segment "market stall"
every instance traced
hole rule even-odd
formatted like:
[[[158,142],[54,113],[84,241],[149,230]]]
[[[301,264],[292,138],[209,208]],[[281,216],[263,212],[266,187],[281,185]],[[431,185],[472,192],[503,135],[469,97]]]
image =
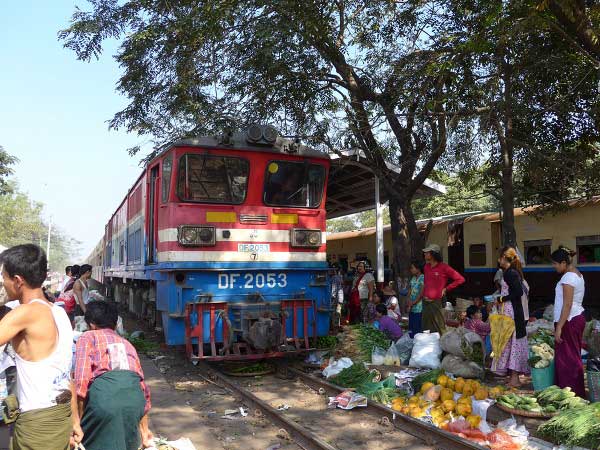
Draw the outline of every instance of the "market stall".
[[[554,385],[554,341],[550,323],[545,321],[529,326],[529,363],[532,372],[533,390],[516,390],[496,385],[486,376],[483,344],[478,336],[462,328],[451,329],[441,337],[436,333],[422,333],[411,339],[406,336],[395,342],[388,340],[385,335],[372,327],[361,325],[346,328],[338,337],[338,341],[323,365],[323,373],[331,383],[347,389],[346,409],[374,402],[384,404],[398,413],[417,419],[480,445],[495,449],[541,448],[539,437],[559,445],[600,448],[600,406],[578,397],[569,388],[561,389]]]

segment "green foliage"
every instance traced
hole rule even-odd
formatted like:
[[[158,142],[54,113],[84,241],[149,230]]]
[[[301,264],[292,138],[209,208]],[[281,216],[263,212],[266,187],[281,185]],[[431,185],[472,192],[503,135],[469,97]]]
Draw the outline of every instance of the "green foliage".
[[[8,154],[1,145],[0,148],[0,196],[11,192],[12,185],[8,181],[8,177],[14,172],[11,166],[18,162],[17,158]]]
[[[104,40],[117,39],[122,43],[115,56],[124,71],[116,87],[131,102],[110,121],[110,126],[153,137],[159,147],[181,136],[220,133],[227,127],[242,128],[253,122],[271,122],[285,135],[298,136],[315,147],[332,152],[348,148],[362,149],[390,199],[396,267],[403,271],[412,254],[421,254],[414,218],[496,207],[500,197],[510,198],[511,183],[500,184],[502,170],[511,177],[513,163],[516,206],[537,203],[553,209],[572,196],[600,194],[598,176],[599,74],[594,57],[599,16],[597,8],[581,8],[582,2],[550,0],[408,0],[404,2],[343,0],[332,2],[317,0],[237,0],[190,2],[92,0],[88,11],[76,9],[70,24],[58,37],[84,61],[99,57]],[[483,164],[486,169],[478,186],[460,178],[448,179],[449,195],[445,198],[411,201],[432,171],[467,175]],[[362,216],[330,222],[329,228],[336,231],[372,224],[372,212]],[[394,162],[401,174],[395,179],[384,175],[385,162]],[[582,16],[581,29],[568,25]]]
[[[43,204],[32,200],[24,193],[20,191],[14,182],[8,184],[9,193],[0,196],[0,244],[7,247],[27,243],[34,243],[46,249],[48,233],[48,225],[43,218]],[[66,236],[63,231],[53,226],[51,237],[50,258],[49,264],[50,270],[62,273],[66,265],[73,262],[72,257],[78,250],[79,242]]]
[[[417,199],[413,201],[412,206],[415,216],[419,219],[423,219],[443,216],[475,211],[481,211],[486,212],[498,210],[498,205],[496,205],[493,196],[488,192],[486,187],[482,169],[474,170],[455,176],[451,176],[442,172],[436,172],[432,178],[446,187],[446,195],[427,198]]]

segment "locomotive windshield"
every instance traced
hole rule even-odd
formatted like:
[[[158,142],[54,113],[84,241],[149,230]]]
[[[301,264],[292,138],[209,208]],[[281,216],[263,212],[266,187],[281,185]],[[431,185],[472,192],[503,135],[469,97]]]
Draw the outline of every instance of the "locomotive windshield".
[[[191,154],[184,154],[179,161],[177,192],[180,200],[184,201],[209,203],[242,204],[246,196],[249,170],[249,164],[247,160],[241,158],[222,156]]]
[[[293,207],[316,208],[320,205],[323,195],[326,171],[324,166],[305,162],[275,161],[270,161],[267,166],[264,190],[264,198],[265,204],[272,206],[284,206]]]

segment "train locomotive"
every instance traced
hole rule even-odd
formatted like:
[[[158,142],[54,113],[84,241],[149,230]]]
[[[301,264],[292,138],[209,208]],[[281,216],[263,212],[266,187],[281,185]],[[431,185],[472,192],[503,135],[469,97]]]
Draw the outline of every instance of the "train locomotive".
[[[328,334],[331,313],[326,260],[326,188],[330,161],[328,155],[279,136],[274,127],[254,125],[245,132],[226,132],[219,136],[187,139],[172,144],[149,162],[105,227],[105,234],[89,259],[95,265],[94,278],[105,285],[117,302],[126,304],[128,309],[163,331],[166,343],[173,346],[184,345],[190,359],[253,359],[309,350],[312,338]]]

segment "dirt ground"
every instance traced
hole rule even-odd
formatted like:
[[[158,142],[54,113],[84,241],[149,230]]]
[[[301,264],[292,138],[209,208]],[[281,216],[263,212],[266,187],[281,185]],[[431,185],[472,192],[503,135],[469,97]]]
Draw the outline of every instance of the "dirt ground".
[[[211,437],[210,441],[203,440],[203,446],[195,442],[196,448],[220,448],[230,450],[254,450],[297,449],[301,448],[289,440],[284,430],[280,430],[227,391],[214,384],[201,370],[186,359],[183,349],[166,348],[163,344],[159,349],[150,351],[147,355],[176,394],[184,394],[184,403],[198,413],[194,420],[194,427],[203,431],[202,435]],[[357,410],[347,411],[336,409],[327,409],[327,396],[319,394],[299,381],[284,381],[274,376],[252,377],[238,380],[272,406],[290,408],[285,412],[290,418],[316,434],[339,449],[361,449],[386,450],[409,448],[414,450],[427,448],[420,440],[380,423],[380,418]],[[144,331],[146,341],[160,342],[160,336],[140,322],[130,317],[124,317],[124,325],[128,332],[139,330]],[[244,418],[239,412],[225,415],[225,412],[238,411],[241,406],[248,415]],[[286,383],[285,389],[281,388],[282,383]]]
[[[203,431],[203,435],[211,437],[209,441],[204,440],[204,446],[197,448],[220,448],[230,450],[255,450],[296,449],[300,448],[288,439],[286,433],[278,429],[266,419],[258,415],[229,392],[216,385],[197,367],[187,360],[183,348],[172,348],[163,345],[147,354],[172,389],[179,394],[184,393],[185,404],[198,413],[193,422],[196,428]],[[327,397],[316,395],[312,389],[297,381],[291,381],[286,391],[280,389],[281,381],[270,376],[243,379],[255,394],[275,407],[286,405],[290,408],[285,414],[339,449],[367,449],[379,450],[401,448],[427,448],[418,439],[378,424],[377,420],[353,411],[327,409]],[[126,331],[143,330],[146,340],[160,343],[161,336],[133,317],[124,317]],[[510,418],[508,414],[492,406],[488,412],[488,421],[495,423]],[[517,417],[517,422],[525,424],[533,435],[541,421]],[[248,414],[245,418],[239,413],[226,415],[225,411],[238,410],[241,406]],[[491,379],[485,379],[491,385],[499,383]],[[276,382],[279,387],[278,391],[273,387]]]
[[[195,429],[202,431],[202,442],[191,438],[198,450],[217,448],[228,450],[268,450],[280,449],[285,450],[300,449],[297,445],[289,441],[284,434],[264,418],[257,415],[227,391],[212,383],[198,368],[188,361],[182,348],[168,348],[163,345],[158,349],[145,353],[149,357],[175,393],[179,395],[186,406],[192,407],[197,414],[192,422]],[[130,317],[124,317],[125,328],[128,332],[143,331],[145,339],[149,341],[160,342],[161,337],[142,323]],[[245,418],[239,413],[225,415],[226,410],[238,410],[241,406],[248,414]]]

